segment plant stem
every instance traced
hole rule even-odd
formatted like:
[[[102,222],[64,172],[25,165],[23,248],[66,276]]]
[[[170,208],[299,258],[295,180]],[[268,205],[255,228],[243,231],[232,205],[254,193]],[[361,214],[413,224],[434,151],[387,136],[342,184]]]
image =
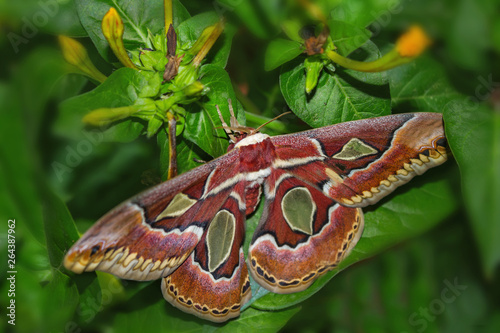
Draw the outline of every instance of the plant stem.
[[[374,61],[368,62],[363,62],[354,60],[344,57],[332,50],[329,50],[325,53],[328,58],[337,64],[343,67],[354,70],[364,72],[379,72],[391,69],[398,66],[412,61],[414,59],[409,57],[401,57],[397,51],[394,49],[388,53],[381,58]]]
[[[209,36],[204,40],[204,44],[202,45],[200,50],[196,55],[192,62],[195,67],[199,67],[200,64],[216,41],[222,32],[224,27],[224,25],[222,22],[218,22],[218,23],[211,27],[206,28],[205,30],[210,29],[211,29]]]
[[[167,112],[168,123],[168,127],[167,131],[169,144],[169,164],[168,169],[167,180],[171,179],[177,175],[177,169],[176,146],[176,121],[175,117],[171,112]]]
[[[173,15],[172,0],[164,0],[164,13],[165,27],[165,31],[167,32],[169,28],[169,27],[173,22]]]

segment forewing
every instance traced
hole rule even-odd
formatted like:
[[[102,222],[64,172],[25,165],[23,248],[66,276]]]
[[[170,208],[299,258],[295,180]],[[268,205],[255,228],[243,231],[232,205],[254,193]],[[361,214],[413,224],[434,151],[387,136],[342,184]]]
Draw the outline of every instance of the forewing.
[[[105,215],[74,244],[65,257],[64,264],[66,268],[78,273],[96,270],[108,272],[122,278],[137,280],[151,280],[166,276],[172,272],[187,259],[201,239],[207,228],[209,223],[227,200],[236,182],[226,181],[238,173],[238,154],[230,153],[222,157],[155,187],[120,205]]]
[[[375,203],[401,185],[432,167],[439,165],[447,160],[447,147],[441,115],[432,113],[419,113],[415,114],[403,114],[349,122],[304,132],[272,138],[278,157],[275,163],[276,168],[283,169],[323,191],[327,195],[343,205],[354,207],[362,207]]]

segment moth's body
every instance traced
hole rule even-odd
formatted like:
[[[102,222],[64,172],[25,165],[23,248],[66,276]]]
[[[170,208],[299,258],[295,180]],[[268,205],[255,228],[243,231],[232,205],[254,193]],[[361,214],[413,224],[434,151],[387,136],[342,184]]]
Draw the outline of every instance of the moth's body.
[[[375,203],[395,188],[428,169],[445,161],[446,154],[441,116],[434,114],[406,114],[346,123],[290,135],[273,137],[260,133],[251,132],[236,139],[227,154],[141,194],[108,213],[75,244],[65,257],[65,267],[77,272],[103,270],[123,278],[146,280],[161,278],[163,295],[170,302],[183,310],[213,321],[223,321],[239,315],[240,308],[251,296],[248,272],[243,249],[246,216],[255,210],[261,198],[265,201],[261,219],[253,235],[247,258],[252,277],[262,286],[276,293],[289,293],[304,290],[320,275],[336,267],[355,245],[363,230],[363,216],[360,207]]]
[[[270,175],[272,164],[276,157],[276,152],[269,136],[261,133],[258,133],[245,138],[235,144],[233,149],[238,150],[240,172],[249,175],[248,179],[251,180],[255,177],[255,182],[262,184],[265,179]]]

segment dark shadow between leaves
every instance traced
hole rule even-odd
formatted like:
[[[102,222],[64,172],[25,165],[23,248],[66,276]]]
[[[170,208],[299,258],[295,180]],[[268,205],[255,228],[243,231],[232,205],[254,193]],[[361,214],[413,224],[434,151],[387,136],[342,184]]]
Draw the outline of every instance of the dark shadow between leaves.
[[[137,281],[121,280],[121,282],[127,286],[125,291],[127,295],[132,293],[134,295],[128,299],[113,305],[98,313],[93,321],[103,323],[110,324],[114,321],[114,317],[119,314],[123,314],[132,313],[143,309],[153,305],[163,299],[159,280],[150,282],[142,281]],[[144,287],[144,284],[150,284],[148,285]]]
[[[398,103],[396,107],[393,107],[392,112],[393,114],[408,113],[415,113],[421,111],[423,111],[419,109],[409,101],[406,101]]]
[[[77,287],[79,295],[83,293],[87,290],[86,289],[90,287],[92,283],[94,283],[97,278],[97,276],[95,272],[82,274],[76,274],[72,272],[70,272],[64,269],[62,272],[70,277],[71,279],[70,281],[74,282]]]

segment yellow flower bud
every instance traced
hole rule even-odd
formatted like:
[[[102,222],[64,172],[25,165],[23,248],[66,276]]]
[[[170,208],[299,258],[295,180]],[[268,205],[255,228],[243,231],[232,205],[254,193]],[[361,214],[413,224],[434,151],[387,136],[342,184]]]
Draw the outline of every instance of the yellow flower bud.
[[[137,106],[124,106],[126,107],[108,108],[101,108],[94,110],[87,114],[83,117],[82,121],[86,124],[94,126],[106,126],[116,121],[126,118],[139,111],[141,109]]]
[[[220,22],[206,28],[204,30],[200,36],[192,47],[189,52],[196,55],[192,62],[195,67],[199,67],[199,66],[224,29],[224,24],[221,20]]]
[[[431,44],[431,40],[420,26],[414,25],[409,28],[407,32],[402,35],[397,41],[396,46],[397,52],[403,57],[415,57],[419,55]]]
[[[65,36],[58,36],[64,59],[69,63],[74,66],[85,75],[93,79],[102,83],[108,78],[98,70],[94,65],[90,59],[86,50],[82,44],[76,40],[72,38]]]
[[[120,62],[125,66],[133,69],[137,69],[130,59],[124,46],[123,40],[124,28],[123,22],[116,10],[112,6],[103,18],[102,23],[102,31],[110,46],[110,47]]]

